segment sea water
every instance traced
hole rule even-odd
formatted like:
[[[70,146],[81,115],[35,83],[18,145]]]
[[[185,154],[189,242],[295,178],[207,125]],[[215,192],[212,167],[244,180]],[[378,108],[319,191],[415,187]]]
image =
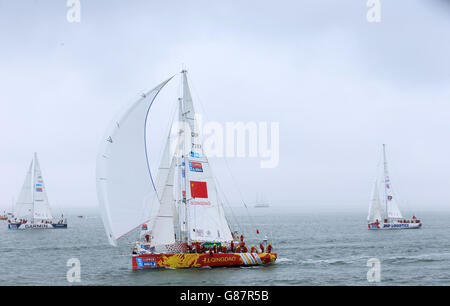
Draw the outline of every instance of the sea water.
[[[268,236],[278,256],[276,263],[266,266],[231,268],[167,269],[132,271],[130,253],[132,241],[136,238],[136,234],[132,234],[119,244],[118,248],[111,247],[107,242],[101,218],[94,213],[83,218],[68,216],[69,229],[16,231],[8,230],[6,221],[0,221],[0,285],[212,285],[450,285],[450,213],[421,213],[420,217],[424,223],[423,229],[416,230],[368,231],[364,214],[330,213],[319,213],[315,214],[284,212],[276,212],[268,208],[260,208],[254,216],[235,216],[242,221],[235,226],[246,231],[248,239],[262,239],[264,234]],[[380,283],[369,282],[367,276],[369,269],[368,260],[374,258],[380,262]],[[80,260],[80,282],[68,282],[67,273],[73,267],[67,262],[71,259]],[[260,234],[256,234],[255,228],[259,228]]]

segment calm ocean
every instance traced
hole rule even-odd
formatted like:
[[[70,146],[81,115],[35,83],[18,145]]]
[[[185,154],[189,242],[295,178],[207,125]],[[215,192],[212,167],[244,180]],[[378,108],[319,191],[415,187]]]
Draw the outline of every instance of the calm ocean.
[[[250,222],[262,230],[268,230],[278,257],[276,264],[262,267],[201,269],[132,271],[130,254],[131,242],[137,236],[131,235],[116,248],[108,245],[100,217],[93,215],[80,219],[74,216],[68,218],[70,228],[63,230],[9,231],[5,221],[0,221],[0,285],[73,285],[66,280],[68,259],[79,258],[81,266],[81,285],[355,285],[373,285],[367,281],[367,259],[376,258],[381,262],[381,285],[450,285],[450,213],[419,213],[424,223],[423,229],[417,230],[382,231],[367,231],[365,215],[325,214],[276,213],[270,208],[260,208],[252,218],[242,218],[241,228],[250,228]]]

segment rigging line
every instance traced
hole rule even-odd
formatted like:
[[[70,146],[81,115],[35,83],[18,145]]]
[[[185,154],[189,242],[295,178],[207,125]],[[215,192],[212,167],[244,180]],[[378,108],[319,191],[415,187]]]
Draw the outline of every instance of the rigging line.
[[[219,200],[222,204],[223,207],[224,201],[223,203],[220,199],[219,192],[223,194],[223,198],[227,204],[227,206],[228,206],[235,223],[237,224],[237,228],[238,228],[240,232],[242,229],[240,224],[236,217],[236,216],[225,194],[225,193],[222,188],[218,181],[213,178],[216,184],[216,190],[218,191],[217,193],[219,197]],[[212,170],[210,166],[210,170],[212,174]],[[225,215],[225,213],[224,212],[225,219],[227,219]],[[227,221],[228,223],[228,220]],[[230,230],[231,232],[231,229]]]
[[[217,180],[216,182],[217,190],[221,192],[223,194],[223,198],[226,204],[230,211],[234,222],[237,226],[236,226],[240,232],[242,230],[241,226],[235,214],[233,209],[232,208],[230,203],[223,190],[221,186],[219,186],[219,182]],[[226,216],[225,217],[226,219]],[[230,230],[231,232],[231,229]]]
[[[233,184],[234,182],[235,187],[240,195],[241,199],[241,201],[246,209],[247,215],[250,217],[251,221],[253,227],[257,228],[253,219],[244,200],[241,190],[239,188],[228,164],[226,157],[224,155],[223,160],[224,160],[230,174],[232,178]],[[203,113],[206,119],[208,119],[208,117],[206,113],[205,108],[196,90],[193,82],[191,78],[190,85],[191,83],[191,91],[195,92],[196,97],[199,102],[202,109],[203,109]]]

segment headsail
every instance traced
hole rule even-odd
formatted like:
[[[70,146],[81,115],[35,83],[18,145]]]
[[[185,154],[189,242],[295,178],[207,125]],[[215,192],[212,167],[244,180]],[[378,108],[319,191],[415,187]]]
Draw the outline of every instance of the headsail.
[[[140,225],[148,220],[149,216],[145,214],[147,205],[157,197],[156,191],[148,162],[146,142],[146,124],[151,105],[160,91],[172,78],[171,77],[144,95],[138,100],[125,108],[110,125],[103,140],[97,160],[97,190],[103,221],[109,242],[113,245],[117,246],[117,240]]]
[[[33,204],[32,181],[33,161],[32,159],[28,170],[22,187],[17,200],[14,210],[14,216],[18,218],[28,219],[32,219],[33,215]]]
[[[175,156],[169,161],[170,141],[168,137],[158,171],[156,187],[159,203],[159,209],[154,222],[152,225],[152,234],[153,238],[152,242],[159,250],[162,246],[164,250],[164,246],[175,243],[174,220],[174,199],[173,195],[174,189],[174,176],[176,160]]]
[[[375,181],[373,188],[372,195],[369,208],[369,212],[367,220],[370,221],[375,221],[377,220],[381,222],[382,218],[382,210],[380,198],[379,194],[378,181]]]

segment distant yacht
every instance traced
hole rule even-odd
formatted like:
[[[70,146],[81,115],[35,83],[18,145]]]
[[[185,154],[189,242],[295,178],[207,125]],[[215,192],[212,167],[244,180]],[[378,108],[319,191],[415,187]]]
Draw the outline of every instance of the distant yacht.
[[[0,214],[0,220],[7,220],[8,218],[8,217],[6,213],[6,212],[5,210],[1,216]]]
[[[369,207],[369,212],[367,220],[369,230],[394,229],[415,229],[423,227],[421,221],[414,216],[410,219],[405,219],[399,209],[396,198],[394,198],[390,179],[388,171],[385,146],[383,143],[383,179],[375,181],[372,193],[372,196]],[[383,190],[381,197],[380,195],[380,185]]]
[[[266,208],[270,207],[270,206],[269,202],[266,201],[260,197],[257,196],[255,206],[254,204],[254,208]]]
[[[26,177],[14,209],[14,213],[8,218],[8,229],[44,229],[67,228],[67,221],[63,219],[63,214],[60,219],[54,223],[45,187],[36,152],[27,172]]]

